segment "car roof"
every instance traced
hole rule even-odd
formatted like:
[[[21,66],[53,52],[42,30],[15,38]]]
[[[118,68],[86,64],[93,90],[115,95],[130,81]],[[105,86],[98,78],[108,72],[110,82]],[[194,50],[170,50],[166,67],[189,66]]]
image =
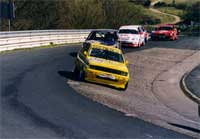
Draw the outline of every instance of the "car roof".
[[[143,26],[139,25],[125,25],[127,26],[122,26],[118,29],[138,29],[138,28]]]
[[[97,43],[92,43],[91,46],[91,48],[97,48],[110,51],[115,52],[121,54],[122,54],[122,51],[118,48],[108,46],[103,44]]]

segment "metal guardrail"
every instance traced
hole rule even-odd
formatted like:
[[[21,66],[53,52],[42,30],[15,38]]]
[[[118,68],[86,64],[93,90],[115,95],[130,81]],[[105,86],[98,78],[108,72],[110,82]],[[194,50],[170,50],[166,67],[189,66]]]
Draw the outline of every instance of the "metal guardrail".
[[[72,43],[76,43],[83,42],[85,38],[86,37],[87,37],[91,30],[36,30],[32,31],[16,31],[4,32],[0,32],[0,51],[12,50],[15,49],[28,48],[37,47],[45,45],[55,44]]]

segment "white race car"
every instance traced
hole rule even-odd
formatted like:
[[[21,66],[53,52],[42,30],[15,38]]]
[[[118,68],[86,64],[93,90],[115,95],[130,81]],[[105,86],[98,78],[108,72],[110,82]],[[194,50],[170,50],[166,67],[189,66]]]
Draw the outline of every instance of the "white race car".
[[[146,41],[147,43],[148,38],[148,34],[146,30],[145,30],[143,26],[137,25],[130,25],[126,26],[121,26],[119,29],[118,33],[119,41],[121,45],[122,46],[135,47],[139,47],[145,45]]]

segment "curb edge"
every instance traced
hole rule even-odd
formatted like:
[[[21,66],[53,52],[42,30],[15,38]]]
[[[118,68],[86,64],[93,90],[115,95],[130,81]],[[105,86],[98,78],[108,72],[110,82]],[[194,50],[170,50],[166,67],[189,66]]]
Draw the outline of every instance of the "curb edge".
[[[190,74],[188,72],[186,73],[182,76],[180,83],[180,86],[185,95],[186,95],[195,102],[199,105],[200,105],[200,98],[198,97],[190,91],[185,82],[186,77]]]

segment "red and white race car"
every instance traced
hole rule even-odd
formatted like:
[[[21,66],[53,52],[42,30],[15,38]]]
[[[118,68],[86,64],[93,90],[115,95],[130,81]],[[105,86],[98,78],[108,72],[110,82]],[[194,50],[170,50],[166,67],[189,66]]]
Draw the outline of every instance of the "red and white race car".
[[[178,39],[177,32],[177,30],[174,25],[170,24],[163,24],[165,25],[161,25],[155,28],[155,30],[151,32],[151,38],[152,40],[165,39],[174,40]]]

